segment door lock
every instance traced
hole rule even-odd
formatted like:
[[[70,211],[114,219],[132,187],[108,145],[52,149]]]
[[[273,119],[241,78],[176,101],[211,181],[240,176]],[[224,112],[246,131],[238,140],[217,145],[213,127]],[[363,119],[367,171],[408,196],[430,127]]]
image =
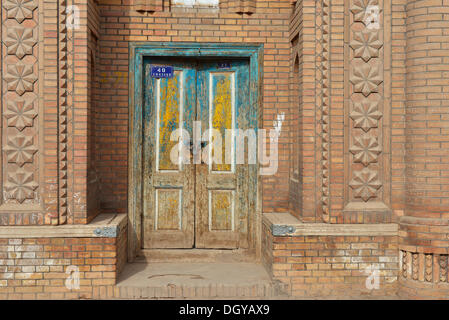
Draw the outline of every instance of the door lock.
[[[190,151],[192,155],[194,155],[198,154],[197,148],[195,148],[195,146],[191,140],[190,145]],[[200,146],[200,150],[201,150],[207,146],[206,142],[201,142]]]

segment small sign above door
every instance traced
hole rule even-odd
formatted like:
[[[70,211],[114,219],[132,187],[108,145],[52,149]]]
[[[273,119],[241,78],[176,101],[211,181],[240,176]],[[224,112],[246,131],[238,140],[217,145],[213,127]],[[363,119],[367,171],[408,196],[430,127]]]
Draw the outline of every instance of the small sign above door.
[[[218,64],[218,68],[221,69],[230,69],[231,67],[231,63],[229,62],[219,62]]]
[[[151,77],[154,78],[173,78],[174,74],[174,68],[171,66],[152,66],[151,69]]]

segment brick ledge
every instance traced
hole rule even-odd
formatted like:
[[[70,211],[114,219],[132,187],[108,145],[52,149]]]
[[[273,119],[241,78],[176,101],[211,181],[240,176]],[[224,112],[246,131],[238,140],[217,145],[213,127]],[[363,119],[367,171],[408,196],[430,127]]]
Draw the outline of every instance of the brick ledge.
[[[389,224],[338,224],[316,223],[303,223],[298,219],[287,212],[282,213],[263,213],[263,223],[270,229],[273,236],[398,236],[398,225],[393,223]]]
[[[127,222],[127,214],[100,214],[91,223],[84,225],[67,225],[51,226],[47,225],[39,226],[4,226],[0,227],[0,238],[70,238],[93,237],[110,237],[115,238],[126,228]]]

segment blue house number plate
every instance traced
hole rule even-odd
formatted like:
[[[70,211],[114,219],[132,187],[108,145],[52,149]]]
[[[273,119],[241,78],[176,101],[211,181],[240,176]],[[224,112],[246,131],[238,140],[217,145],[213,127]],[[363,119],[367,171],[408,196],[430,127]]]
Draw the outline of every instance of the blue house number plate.
[[[174,68],[170,66],[152,66],[151,69],[151,77],[154,78],[172,78],[174,75]]]

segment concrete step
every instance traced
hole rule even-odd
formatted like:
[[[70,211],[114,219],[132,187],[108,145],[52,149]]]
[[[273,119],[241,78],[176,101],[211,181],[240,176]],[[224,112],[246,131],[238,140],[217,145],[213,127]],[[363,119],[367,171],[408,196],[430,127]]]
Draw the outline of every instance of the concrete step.
[[[133,263],[127,265],[121,276],[117,285],[119,289],[119,298],[126,299],[277,299],[286,296],[286,287],[278,282],[272,281],[262,266],[254,263]]]

